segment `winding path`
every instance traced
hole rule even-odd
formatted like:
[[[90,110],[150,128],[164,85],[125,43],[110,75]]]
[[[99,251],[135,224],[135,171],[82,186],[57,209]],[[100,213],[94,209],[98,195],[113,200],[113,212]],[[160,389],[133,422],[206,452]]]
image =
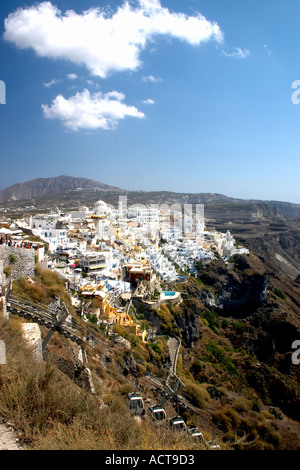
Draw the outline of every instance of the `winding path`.
[[[180,339],[176,337],[171,337],[173,338],[169,338],[168,343],[169,352],[171,363],[171,370],[176,376],[176,369],[179,351],[180,349],[181,343]]]
[[[13,430],[8,426],[0,422],[0,451],[7,450],[23,450],[23,449],[18,440]]]

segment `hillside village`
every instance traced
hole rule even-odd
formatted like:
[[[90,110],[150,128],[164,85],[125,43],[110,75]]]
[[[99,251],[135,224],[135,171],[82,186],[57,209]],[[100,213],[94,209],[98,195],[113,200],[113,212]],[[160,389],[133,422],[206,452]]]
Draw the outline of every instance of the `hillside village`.
[[[0,226],[0,450],[97,450],[104,465],[182,464],[201,465],[206,454],[197,451],[216,451],[208,457],[223,459],[224,451],[300,451],[300,196],[298,178],[300,167],[298,138],[300,83],[296,62],[299,33],[299,0],[259,2],[134,0],[104,1],[14,1],[1,1],[2,27],[0,49],[5,62],[0,80],[1,142]]]
[[[195,427],[205,439],[196,445],[217,448],[214,435],[223,446],[245,449],[278,448],[295,448],[298,444],[298,393],[295,384],[298,371],[290,359],[290,345],[297,334],[297,323],[288,321],[287,315],[293,314],[281,285],[267,276],[264,263],[245,247],[238,244],[229,231],[223,232],[205,227],[203,206],[197,207],[194,213],[191,207],[137,206],[128,208],[123,198],[116,209],[101,199],[90,207],[81,206],[75,211],[56,210],[15,218],[2,219],[0,223],[0,279],[3,313],[6,305],[13,324],[16,316],[21,316],[20,329],[28,320],[38,337],[42,334],[44,347],[43,357],[45,368],[51,360],[61,372],[78,386],[109,405],[115,401],[124,412],[143,413],[142,424],[168,423],[167,429],[177,429],[179,425],[192,432]],[[63,325],[53,322],[54,317],[58,321],[64,312]],[[110,426],[114,421],[114,404],[111,409]],[[60,299],[67,303],[67,308],[60,310]],[[52,447],[56,445],[51,440],[40,445]],[[282,330],[288,331],[288,339],[282,340]],[[80,448],[90,446],[80,438]],[[181,421],[175,425],[172,420],[175,414]],[[170,444],[162,437],[159,446]],[[175,446],[187,445],[176,440]],[[144,400],[139,408],[138,398]],[[103,444],[93,443],[97,449]],[[73,446],[73,440],[66,446]],[[26,302],[30,303],[28,312]]]
[[[230,232],[224,233],[206,230],[202,209],[194,214],[190,209],[182,211],[181,206],[171,209],[165,206],[161,208],[142,205],[127,208],[126,200],[121,198],[117,209],[101,200],[97,201],[92,207],[79,207],[78,211],[64,212],[57,209],[48,214],[38,214],[13,221],[2,221],[1,244],[24,248],[34,248],[37,258],[42,269],[49,269],[58,273],[71,293],[74,307],[80,309],[80,313],[85,319],[87,314],[93,316],[98,324],[105,324],[108,328],[114,324],[132,327],[136,334],[147,340],[146,332],[141,330],[130,315],[131,299],[136,298],[153,306],[169,302],[177,304],[182,300],[179,292],[168,291],[168,283],[185,281],[188,276],[196,276],[196,263],[205,264],[216,258],[222,258],[226,262],[235,254],[248,254],[248,250],[237,245]],[[32,235],[39,242],[31,242]]]

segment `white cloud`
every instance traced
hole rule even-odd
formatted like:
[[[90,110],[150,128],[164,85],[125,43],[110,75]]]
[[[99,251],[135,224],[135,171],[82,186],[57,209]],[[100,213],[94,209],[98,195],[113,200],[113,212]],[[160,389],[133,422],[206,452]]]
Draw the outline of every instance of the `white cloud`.
[[[73,11],[67,11],[63,13],[49,1],[18,9],[5,19],[5,26],[4,39],[12,43],[20,49],[33,49],[38,56],[53,59],[64,59],[76,64],[84,65],[93,74],[104,78],[112,71],[137,70],[141,64],[140,54],[155,37],[162,35],[175,38],[195,46],[210,40],[222,42],[223,34],[217,23],[211,22],[200,14],[189,16],[185,14],[171,12],[166,8],[162,7],[159,0],[139,0],[138,6],[134,6],[130,1],[126,1],[114,12],[108,9],[100,8],[92,8],[80,14]]]
[[[143,103],[146,104],[154,104],[155,102],[155,101],[151,99],[150,99],[143,100]]]
[[[156,77],[152,75],[150,75],[142,77],[142,80],[145,82],[153,82],[151,83],[161,82],[162,80],[160,77]]]
[[[272,55],[272,50],[266,45],[264,45],[264,47],[268,55]]]
[[[231,51],[232,52],[227,52],[224,50],[221,51],[222,55],[226,55],[224,56],[229,57],[240,59],[244,59],[250,55],[250,51],[247,49],[242,49],[238,47],[233,47]]]
[[[68,79],[73,80],[77,79],[78,77],[78,75],[74,73],[71,73],[67,75]]]
[[[124,94],[116,91],[112,91],[108,93],[104,94],[100,92],[92,95],[86,88],[83,92],[79,92],[75,95],[67,99],[60,94],[55,98],[50,106],[42,105],[44,116],[49,119],[57,119],[61,120],[66,128],[75,131],[83,130],[110,129],[116,129],[118,121],[128,116],[139,118],[143,118],[145,115],[133,106],[128,106],[122,102],[125,98]]]
[[[47,82],[43,83],[44,86],[48,88],[54,85],[59,83],[62,80],[56,79],[54,79],[49,82]]]

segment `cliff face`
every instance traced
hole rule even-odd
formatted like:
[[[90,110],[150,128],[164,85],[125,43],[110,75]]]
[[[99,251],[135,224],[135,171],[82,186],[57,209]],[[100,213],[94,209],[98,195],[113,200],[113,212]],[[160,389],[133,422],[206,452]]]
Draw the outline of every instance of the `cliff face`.
[[[176,323],[182,334],[186,344],[191,345],[195,343],[200,337],[199,312],[199,308],[200,304],[196,300],[190,299],[192,300],[186,300],[181,307],[180,311],[180,315],[176,315],[175,318]]]
[[[192,278],[185,284],[173,286],[174,290],[178,289],[182,291],[183,302],[178,307],[168,306],[173,317],[172,322],[173,327],[179,329],[186,344],[191,345],[200,338],[199,316],[201,312],[214,311],[217,315],[239,319],[247,318],[267,303],[268,280],[263,263],[255,257],[240,257],[235,258],[234,262],[228,266],[222,261],[215,261],[204,267],[199,267],[196,279]],[[137,307],[156,328],[160,334],[164,334],[166,330],[166,322],[148,306],[139,304],[134,301]]]
[[[203,319],[221,337],[229,340],[233,348],[242,349],[259,360],[277,368],[279,372],[289,375],[300,381],[300,370],[291,362],[292,344],[300,335],[300,319],[299,288],[297,283],[287,284],[287,280],[279,280],[267,274],[264,264],[255,255],[235,257],[230,265],[226,265],[222,260],[211,263],[205,267],[199,266],[197,279],[191,277],[186,284],[174,285],[173,288],[182,290],[183,301],[178,307],[168,305],[171,317],[168,324],[150,308],[146,307],[143,311],[146,318],[156,327],[158,334],[180,334],[186,347],[194,347],[201,338],[202,332],[201,323]]]
[[[300,367],[292,362],[292,343],[300,337],[299,285],[285,279],[278,280],[268,274],[262,261],[252,255],[236,257],[231,265],[226,266],[223,261],[214,262],[205,267],[199,266],[198,277],[181,286],[172,286],[182,290],[183,302],[175,308],[169,305],[170,311],[173,315],[176,326],[180,331],[183,345],[200,359],[205,371],[209,354],[210,341],[214,342],[213,352],[221,363],[220,376],[214,379],[222,383],[221,376],[228,366],[233,366],[228,361],[237,354],[234,364],[237,369],[231,368],[235,376],[240,376],[242,381],[256,393],[263,402],[269,402],[278,407],[289,417],[296,420],[300,420],[299,407],[299,398]],[[199,378],[200,382],[211,379],[213,371]],[[220,345],[227,345],[221,354]],[[225,359],[226,350],[232,353]]]
[[[205,268],[199,268],[197,278],[201,287],[196,295],[206,308],[213,309],[224,316],[230,316],[238,318],[246,317],[257,310],[266,300],[267,285],[268,285],[266,273],[264,266],[258,259],[250,257],[239,257],[235,257],[234,262],[227,266],[223,262],[219,261],[213,263]]]

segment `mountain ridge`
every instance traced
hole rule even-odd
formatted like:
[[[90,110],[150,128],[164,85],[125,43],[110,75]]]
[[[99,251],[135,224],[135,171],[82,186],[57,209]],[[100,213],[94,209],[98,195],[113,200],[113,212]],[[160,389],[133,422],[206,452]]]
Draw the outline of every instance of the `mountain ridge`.
[[[0,202],[15,200],[32,199],[36,197],[48,196],[76,190],[114,190],[118,191],[121,189],[114,186],[111,186],[98,181],[82,177],[76,177],[61,175],[56,177],[42,178],[38,178],[25,182],[12,185],[0,191]]]
[[[103,197],[107,193],[113,193],[116,195],[120,193],[127,193],[131,196],[135,196],[140,195],[145,196],[145,203],[167,203],[171,204],[175,203],[182,204],[205,204],[209,206],[221,206],[225,208],[226,205],[245,205],[262,204],[266,207],[279,211],[278,216],[291,217],[300,217],[300,204],[284,201],[252,199],[246,199],[230,197],[220,193],[214,193],[210,192],[204,193],[192,193],[168,191],[163,191],[127,190],[90,179],[82,177],[76,177],[61,175],[56,177],[42,178],[38,178],[25,182],[12,185],[0,191],[0,202],[12,202],[39,198],[43,198],[66,193],[80,194],[85,192],[89,192],[103,191]]]

